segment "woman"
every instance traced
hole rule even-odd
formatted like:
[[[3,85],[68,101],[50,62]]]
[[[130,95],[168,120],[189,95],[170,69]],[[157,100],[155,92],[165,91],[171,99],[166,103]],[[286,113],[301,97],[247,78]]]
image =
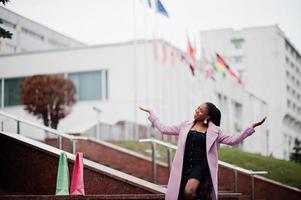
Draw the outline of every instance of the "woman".
[[[217,147],[218,143],[232,145],[236,145],[255,132],[254,128],[264,123],[266,116],[260,122],[254,123],[249,127],[240,133],[235,135],[230,135],[223,132],[220,128],[221,114],[218,108],[212,103],[207,102],[200,105],[195,111],[194,120],[190,121],[185,121],[177,125],[169,126],[163,125],[151,110],[145,108],[139,107],[141,110],[150,113],[148,118],[151,122],[161,133],[171,135],[178,135],[178,147],[173,161],[165,199],[168,200],[174,200],[178,199],[182,200],[199,199],[208,199],[217,200],[218,184],[218,162]]]

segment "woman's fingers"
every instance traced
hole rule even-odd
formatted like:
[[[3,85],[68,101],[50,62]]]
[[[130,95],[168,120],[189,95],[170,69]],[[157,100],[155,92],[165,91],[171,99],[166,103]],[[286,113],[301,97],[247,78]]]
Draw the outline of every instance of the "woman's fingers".
[[[151,113],[150,112],[150,110],[142,107],[140,106],[139,105],[139,109],[145,112]]]
[[[266,116],[261,120],[260,124],[264,123],[267,117]]]
[[[267,117],[265,116],[262,120],[258,122],[253,124],[254,129],[255,127],[260,125],[264,123]]]
[[[266,117],[264,117],[261,121],[256,124],[259,125],[263,124],[266,119]]]

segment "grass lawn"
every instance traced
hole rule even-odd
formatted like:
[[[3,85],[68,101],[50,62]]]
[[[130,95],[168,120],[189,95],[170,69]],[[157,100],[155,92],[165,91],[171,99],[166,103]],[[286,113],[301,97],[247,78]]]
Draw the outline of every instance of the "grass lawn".
[[[255,154],[244,152],[236,148],[219,148],[219,159],[228,163],[234,164],[243,168],[248,169],[255,171],[264,170],[269,172],[265,177],[269,178],[276,181],[301,189],[301,165],[293,162],[262,156],[258,154]]]
[[[301,164],[297,164],[293,162],[286,161],[262,156],[261,155],[244,152],[236,148],[224,148],[219,148],[219,159],[225,162],[233,164],[243,168],[248,169],[255,171],[264,170],[269,172],[265,177],[269,178],[276,181],[301,189]],[[111,143],[137,152],[150,157],[151,155],[151,148],[150,144],[142,143],[135,141],[120,141]],[[166,149],[158,144],[157,146],[158,160],[166,162]]]

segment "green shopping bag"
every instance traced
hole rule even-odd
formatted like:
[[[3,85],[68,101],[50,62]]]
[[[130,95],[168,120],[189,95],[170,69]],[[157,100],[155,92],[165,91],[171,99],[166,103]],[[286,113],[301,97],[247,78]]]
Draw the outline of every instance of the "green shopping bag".
[[[57,178],[56,187],[56,191],[55,195],[69,195],[69,174],[67,158],[65,151],[60,154],[60,158],[58,168]]]

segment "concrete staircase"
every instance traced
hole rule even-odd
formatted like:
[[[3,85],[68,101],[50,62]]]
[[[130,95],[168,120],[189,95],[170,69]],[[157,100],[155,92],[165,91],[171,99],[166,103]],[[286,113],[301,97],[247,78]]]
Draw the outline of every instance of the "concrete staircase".
[[[234,170],[231,168],[223,165],[219,165],[219,172],[218,176],[219,182],[219,199],[230,199],[251,200],[253,195],[253,199],[265,199],[282,200],[287,198],[297,200],[301,199],[301,192],[299,189],[287,186],[260,176],[254,175],[254,190],[252,195],[251,182],[251,176],[243,171],[237,171],[237,186],[235,189],[235,179]],[[151,159],[132,151],[128,150],[107,142],[91,139],[84,141],[78,140],[76,150],[84,153],[85,157],[89,159],[123,172],[140,178],[148,181],[152,181],[152,172],[151,165],[152,167]],[[167,164],[157,161],[157,184],[164,186],[166,186],[168,181],[168,169]],[[71,151],[70,141],[63,141],[63,150]],[[55,146],[56,144],[56,139],[46,139],[46,143]]]
[[[137,177],[148,181],[152,181],[152,168],[151,159],[142,155],[137,153],[107,142],[93,139],[83,140],[77,141],[76,150],[80,152],[83,152],[86,158],[123,172]],[[166,187],[168,180],[169,174],[167,164],[158,161],[157,166],[157,183],[162,186]],[[219,192],[219,199],[240,199],[242,193],[236,193],[225,188],[220,188],[223,190]],[[70,141],[63,140],[63,149],[67,151],[71,151]],[[45,142],[50,145],[56,146],[56,139],[46,139]]]
[[[0,152],[1,150],[0,162],[1,166],[0,171],[0,199],[94,199],[164,199],[165,188],[105,166],[86,159],[84,159],[84,180],[86,196],[54,196],[56,185],[56,180],[59,157],[61,150],[25,137],[20,135],[0,132]],[[75,159],[74,155],[67,153],[69,173],[72,174],[73,164]]]
[[[90,140],[77,142],[77,150],[84,153],[84,157],[89,159],[84,159],[84,179],[86,196],[54,196],[58,162],[61,150],[43,143],[27,138],[21,135],[0,132],[0,148],[1,152],[0,161],[1,166],[0,171],[0,199],[89,199],[164,199],[166,188],[149,182],[151,175],[150,167],[151,163],[150,159],[125,149],[116,146],[109,143]],[[220,200],[251,200],[250,187],[250,177],[242,173],[238,174],[238,192],[233,192],[233,170],[220,166],[219,177],[219,186],[220,190],[218,195]],[[300,190],[288,187],[271,181],[261,177],[255,177],[255,182],[256,186],[255,191],[256,197],[253,199],[290,199],[294,200],[300,199]],[[162,185],[166,185],[168,174],[167,166],[162,163],[158,163],[158,169],[162,168],[159,175],[166,178],[159,179]],[[73,165],[75,158],[74,154],[67,153],[68,158],[69,174],[72,174]],[[65,141],[63,146],[66,149],[72,150],[69,142]],[[56,140],[50,139],[45,141],[55,146]],[[138,173],[141,178],[134,177]],[[108,166],[103,165],[102,162]]]

